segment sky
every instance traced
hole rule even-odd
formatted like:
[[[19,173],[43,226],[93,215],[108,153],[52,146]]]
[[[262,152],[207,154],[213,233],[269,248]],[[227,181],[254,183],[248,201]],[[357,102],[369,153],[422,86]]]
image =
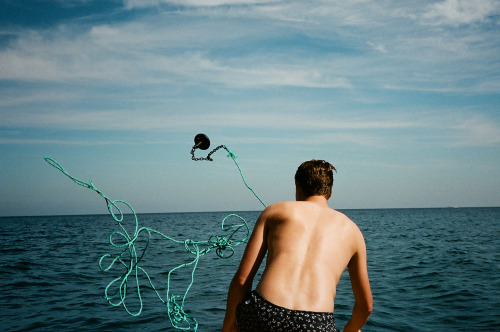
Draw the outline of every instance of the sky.
[[[223,144],[234,154],[248,184],[266,204],[295,199],[293,177],[298,164],[309,159],[325,159],[337,168],[330,206],[338,209],[500,206],[500,0],[394,0],[312,1],[292,0],[2,0],[0,10],[0,216],[63,215],[107,213],[104,200],[95,193],[76,184],[43,160],[51,156],[71,175],[83,181],[90,181],[109,198],[128,201],[138,213],[260,210],[264,208],[244,184],[237,167],[222,148],[212,155],[213,161],[192,161],[190,153],[196,134],[205,133],[212,141],[209,151],[195,150],[196,157],[204,157],[214,148]]]

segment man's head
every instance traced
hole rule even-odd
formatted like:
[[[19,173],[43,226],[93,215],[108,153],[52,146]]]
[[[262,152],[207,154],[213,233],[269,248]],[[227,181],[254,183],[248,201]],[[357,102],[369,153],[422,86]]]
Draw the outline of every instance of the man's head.
[[[337,170],[329,163],[323,160],[311,160],[303,163],[297,169],[295,176],[295,180],[296,184],[300,189],[305,198],[318,195],[323,196],[327,199],[329,199],[332,193],[333,177],[333,172]]]

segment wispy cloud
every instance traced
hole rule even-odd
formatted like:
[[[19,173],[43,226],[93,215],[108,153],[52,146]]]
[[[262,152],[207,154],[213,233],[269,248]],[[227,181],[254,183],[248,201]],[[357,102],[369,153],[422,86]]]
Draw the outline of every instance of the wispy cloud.
[[[173,80],[180,82],[187,80],[191,81],[224,84],[232,87],[273,86],[291,86],[337,88],[349,88],[353,85],[345,77],[337,77],[334,73],[322,70],[321,66],[296,60],[291,63],[285,63],[259,57],[227,59],[224,64],[198,51],[162,52],[157,45],[161,44],[175,48],[175,45],[168,45],[168,38],[162,38],[163,32],[150,33],[152,27],[133,24],[125,27],[96,26],[82,34],[54,32],[29,32],[21,33],[16,43],[0,52],[0,78],[6,80],[58,82],[113,82],[117,84],[134,85],[149,83],[156,84]]]
[[[379,43],[372,42],[368,41],[367,44],[372,48],[377,51],[378,51],[382,53],[386,53],[388,52],[385,46]]]
[[[18,138],[19,139],[9,138],[5,139],[0,137],[0,145],[41,145],[45,146],[56,145],[81,146],[95,146],[118,145],[125,143],[122,141],[101,141],[79,140],[70,140],[62,139],[58,140],[52,139],[40,139]]]
[[[201,120],[206,128],[247,128],[281,130],[299,130],[303,131],[316,130],[382,130],[416,128],[425,126],[424,122],[399,119],[370,120],[366,118],[349,117],[345,115],[341,117],[322,115],[323,121],[317,121],[318,116],[313,116],[306,114],[290,113],[286,116],[276,112],[212,112],[199,111],[195,113],[187,114],[182,113],[140,112],[136,110],[120,109],[122,110],[109,110],[89,111],[69,110],[63,111],[19,112],[8,117],[4,114],[4,126],[19,128],[72,129],[99,130],[174,130],[178,128],[188,129],[199,126],[198,124]]]
[[[19,128],[14,136],[4,132],[0,140],[0,144],[61,145],[76,145],[89,146],[127,144],[164,144],[163,140],[157,135],[162,132],[175,133],[181,131],[196,132],[202,122],[204,130],[222,133],[229,130],[233,132],[242,131],[243,135],[231,136],[230,140],[234,143],[245,144],[264,144],[314,146],[326,141],[386,150],[428,145],[431,140],[434,147],[461,147],[490,146],[500,143],[500,122],[491,116],[479,115],[469,115],[464,112],[450,112],[446,114],[435,114],[431,112],[411,115],[405,113],[369,114],[350,116],[346,113],[332,114],[323,114],[260,112],[210,112],[182,113],[140,112],[133,110],[104,110],[92,112],[70,111],[64,112],[43,112],[28,114],[22,112],[3,121],[7,127]],[[117,131],[120,138],[104,140],[88,135],[84,138],[53,139],[33,138],[29,135],[23,135],[23,130],[35,128],[59,132],[71,130],[104,132]],[[142,132],[147,134],[128,139],[127,132]],[[256,132],[261,133],[256,136],[248,135]]]
[[[468,24],[485,22],[500,13],[500,5],[498,1],[494,0],[445,0],[429,5],[426,12],[423,15],[424,22],[434,25],[445,25],[458,26]]]
[[[453,127],[459,132],[454,142],[450,143],[454,146],[491,146],[500,143],[500,123],[494,121],[481,115],[475,115],[465,119],[464,119]]]
[[[157,7],[163,4],[172,5],[184,6],[205,7],[229,6],[234,5],[240,6],[260,4],[264,4],[268,3],[277,2],[277,0],[243,0],[239,1],[235,0],[124,0],[124,5],[127,9],[140,8]]]

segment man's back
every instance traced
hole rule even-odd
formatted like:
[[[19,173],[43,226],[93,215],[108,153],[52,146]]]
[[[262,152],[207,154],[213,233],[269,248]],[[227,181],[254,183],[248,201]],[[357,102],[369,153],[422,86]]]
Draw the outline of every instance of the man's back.
[[[265,223],[265,233],[268,251],[267,256],[266,266],[256,290],[267,300],[277,305],[290,309],[323,312],[333,312],[336,286],[342,274],[363,238],[357,226],[343,214],[326,206],[307,201],[283,202],[270,206],[262,216]]]
[[[368,278],[366,255],[366,248],[363,237],[357,226],[344,215],[328,207],[328,201],[332,193],[334,166],[323,160],[311,160],[301,164],[295,173],[296,195],[297,202],[282,202],[270,206],[263,211],[255,225],[238,268],[229,286],[226,314],[222,330],[226,332],[283,331],[302,331],[306,329],[322,331],[337,331],[333,314],[336,286],[347,265],[355,301],[350,319],[344,327],[344,332],[357,332],[366,322],[372,310],[372,296]],[[267,252],[266,266],[256,290],[252,291],[253,280]]]

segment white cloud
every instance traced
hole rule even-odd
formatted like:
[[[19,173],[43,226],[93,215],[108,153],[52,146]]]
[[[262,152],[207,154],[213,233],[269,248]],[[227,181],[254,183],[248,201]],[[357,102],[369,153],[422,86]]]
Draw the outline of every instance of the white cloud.
[[[295,59],[289,62],[271,61],[262,57],[236,58],[227,58],[224,64],[198,51],[180,50],[172,52],[167,49],[179,47],[175,43],[178,39],[170,40],[167,31],[161,29],[154,31],[150,25],[133,23],[125,26],[114,26],[104,25],[92,27],[89,31],[79,34],[70,32],[64,33],[67,29],[60,29],[54,32],[35,32],[21,33],[17,42],[9,48],[0,51],[0,78],[9,80],[59,82],[77,81],[112,82],[119,84],[132,85],[167,82],[173,77],[181,81],[187,80],[199,83],[216,83],[235,87],[282,86],[348,88],[353,87],[345,77],[337,77],[331,73],[325,72],[321,66]]]
[[[0,145],[42,145],[46,146],[51,145],[58,145],[81,146],[95,146],[114,145],[123,144],[123,141],[101,141],[79,140],[70,140],[62,139],[58,140],[54,139],[40,139],[18,138],[19,139],[11,138],[0,138]]]
[[[430,5],[428,8],[427,12],[424,13],[423,17],[428,24],[441,25],[446,25],[457,26],[466,24],[470,24],[478,22],[483,22],[491,16],[499,13],[500,6],[497,0],[446,0]]]
[[[204,7],[231,6],[240,6],[270,3],[271,2],[276,2],[276,0],[124,0],[124,6],[128,9],[139,8],[158,7],[162,5],[172,5],[185,6]]]
[[[458,132],[456,139],[452,144],[454,146],[486,146],[500,143],[500,123],[493,121],[489,118],[479,115],[473,115],[468,118],[455,125],[454,127]]]
[[[140,130],[176,130],[180,128],[187,130],[196,129],[201,122],[204,127],[221,129],[228,128],[251,128],[261,130],[277,130],[281,131],[298,130],[305,132],[310,131],[324,131],[339,130],[345,133],[349,131],[359,132],[364,130],[385,131],[404,129],[424,128],[433,125],[433,121],[425,121],[409,118],[404,115],[383,117],[369,116],[336,116],[335,114],[313,115],[305,113],[259,112],[230,112],[199,111],[192,113],[152,111],[145,111],[139,112],[134,109],[83,111],[69,109],[64,111],[44,111],[36,112],[26,111],[10,112],[0,111],[4,126],[14,128],[76,129],[83,130],[127,130],[131,131]],[[320,116],[322,121],[317,121]]]
[[[370,47],[379,52],[384,53],[384,54],[388,52],[384,45],[382,45],[382,44],[369,41],[367,43]]]

